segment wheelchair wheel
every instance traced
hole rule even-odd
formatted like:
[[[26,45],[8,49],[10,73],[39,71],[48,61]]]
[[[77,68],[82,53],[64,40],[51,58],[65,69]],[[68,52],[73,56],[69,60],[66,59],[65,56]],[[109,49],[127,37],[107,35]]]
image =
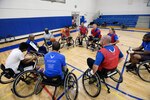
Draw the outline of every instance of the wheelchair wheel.
[[[137,71],[138,76],[144,81],[146,82],[150,82],[150,59],[149,61],[145,61],[140,64],[139,65]]]
[[[14,81],[14,78],[11,77],[9,78],[6,77],[6,73],[2,72],[0,76],[0,83],[5,84],[6,84],[10,83]]]
[[[42,80],[39,80],[36,85],[35,88],[35,94],[37,95],[42,92],[42,91],[45,86],[46,85],[42,84]]]
[[[61,50],[64,46],[66,42],[66,40],[64,40],[61,38],[57,41],[61,44],[60,45]]]
[[[112,80],[118,83],[122,83],[123,82],[123,78],[119,70],[117,68],[115,71],[111,73],[112,75],[110,77]]]
[[[76,100],[78,96],[78,81],[76,76],[74,76],[76,75],[72,73],[68,73],[65,79],[64,85],[66,98],[68,100]]]
[[[79,44],[79,38],[78,36],[75,40],[75,45],[78,46]]]
[[[35,93],[35,88],[36,84],[41,76],[40,75],[37,71],[33,70],[27,70],[29,71],[25,71],[19,74],[16,78],[13,84],[13,89],[12,90],[15,95],[21,98],[25,98],[31,96]]]
[[[74,46],[74,40],[72,39],[70,40],[71,46],[75,47]]]
[[[100,94],[101,88],[101,83],[99,75],[96,73],[94,74],[96,75],[93,75],[90,73],[91,69],[87,69],[83,75],[82,81],[83,87],[85,91],[88,95],[92,97],[96,97]]]

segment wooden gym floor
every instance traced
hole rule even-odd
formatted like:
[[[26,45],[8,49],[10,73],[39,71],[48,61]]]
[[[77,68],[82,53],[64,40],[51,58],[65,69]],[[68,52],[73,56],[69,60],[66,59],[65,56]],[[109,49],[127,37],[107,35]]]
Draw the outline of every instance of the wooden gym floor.
[[[126,70],[123,66],[124,62],[126,58],[126,49],[127,51],[129,47],[136,47],[140,45],[141,43],[142,38],[145,33],[143,32],[134,32],[126,31],[116,30],[117,35],[118,34],[120,41],[118,45],[124,55],[124,61],[122,62],[118,65],[118,69],[122,72],[123,76],[123,83],[119,84],[116,83],[109,79],[106,79],[106,81],[109,85],[111,88],[111,93],[109,94],[107,93],[106,88],[103,83],[102,85],[102,89],[100,95],[96,98],[90,98],[84,91],[82,85],[82,77],[83,73],[88,67],[86,64],[86,59],[89,57],[95,58],[96,52],[97,51],[93,52],[90,50],[85,48],[85,46],[83,47],[77,47],[67,49],[65,47],[59,51],[66,56],[67,61],[69,70],[73,70],[73,74],[74,72],[78,78],[79,87],[79,91],[78,100],[100,100],[98,99],[105,100],[132,100],[139,99],[150,100],[150,88],[149,83],[147,83],[143,81],[137,76],[131,73],[124,71]],[[11,91],[12,84],[0,84],[0,100],[22,100],[22,99],[15,96]],[[26,41],[26,39],[21,39],[23,40],[20,40],[3,44],[0,44],[0,52],[1,50],[0,57],[0,63],[5,63],[5,61],[11,50],[6,46],[10,47],[23,41]],[[34,95],[23,100],[51,100],[51,96],[50,93],[53,93],[54,88],[46,85],[46,89],[42,89],[44,90],[38,95]],[[57,92],[56,98],[59,100],[65,100],[65,96],[61,93],[63,93],[63,89],[64,88],[60,87]],[[108,33],[108,29],[101,29],[102,36]],[[70,35],[72,35],[74,39],[75,39],[77,35],[77,31]],[[36,39],[42,38],[44,36],[37,36]],[[41,45],[43,44],[43,40],[37,44]],[[38,65],[42,67],[45,65]],[[45,90],[48,89],[49,93]],[[90,31],[92,29],[89,29],[89,33]],[[58,36],[57,39],[59,38]],[[5,50],[8,49],[10,50]],[[4,50],[3,52],[1,51]]]

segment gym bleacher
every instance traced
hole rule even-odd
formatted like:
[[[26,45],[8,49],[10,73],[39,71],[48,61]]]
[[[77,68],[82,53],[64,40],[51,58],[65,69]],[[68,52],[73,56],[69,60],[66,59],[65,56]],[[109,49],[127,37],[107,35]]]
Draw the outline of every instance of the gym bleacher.
[[[106,22],[108,26],[119,26],[124,25],[128,27],[135,27],[137,23],[138,19],[139,16],[137,15],[102,15],[102,16],[94,20],[94,22],[98,24],[99,25],[100,25],[105,22]]]

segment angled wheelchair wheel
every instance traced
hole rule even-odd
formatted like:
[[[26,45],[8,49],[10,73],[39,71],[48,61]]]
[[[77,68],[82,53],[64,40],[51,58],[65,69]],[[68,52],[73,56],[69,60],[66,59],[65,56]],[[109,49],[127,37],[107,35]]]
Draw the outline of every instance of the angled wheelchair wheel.
[[[41,77],[39,73],[37,71],[33,70],[27,70],[29,71],[25,71],[19,74],[16,78],[13,84],[13,88],[12,90],[15,95],[21,98],[25,98],[31,96],[35,93],[35,88],[36,84],[39,80]]]
[[[94,74],[96,75],[92,75],[90,71],[91,71],[91,69],[87,69],[83,75],[82,81],[83,87],[85,91],[88,95],[92,97],[96,97],[100,94],[101,90],[101,83],[99,75],[96,73]]]
[[[37,83],[35,87],[35,93],[36,95],[40,94],[45,86],[46,85],[42,84],[42,80],[40,79]]]
[[[140,64],[139,65],[137,69],[137,73],[138,75],[142,80],[146,82],[150,82],[150,59],[149,61],[145,61]]]
[[[2,72],[0,76],[0,83],[5,84],[6,84],[10,83],[14,81],[14,78],[10,77],[7,77],[6,73]]]
[[[118,83],[122,83],[123,81],[123,77],[118,69],[116,69],[116,70],[110,73],[110,74],[111,75],[107,77],[109,77],[114,81]],[[108,74],[108,75],[109,75],[109,74]]]
[[[73,47],[74,47],[74,40],[72,38],[70,42]]]
[[[79,38],[78,36],[75,40],[75,45],[78,46],[79,44]]]
[[[64,46],[66,42],[66,40],[64,40],[61,38],[57,41],[61,44],[60,45],[61,50]]]
[[[78,81],[76,76],[74,76],[76,75],[72,73],[68,73],[66,77],[64,82],[64,86],[65,90],[63,91],[65,91],[66,99],[69,100],[76,100],[78,96]]]

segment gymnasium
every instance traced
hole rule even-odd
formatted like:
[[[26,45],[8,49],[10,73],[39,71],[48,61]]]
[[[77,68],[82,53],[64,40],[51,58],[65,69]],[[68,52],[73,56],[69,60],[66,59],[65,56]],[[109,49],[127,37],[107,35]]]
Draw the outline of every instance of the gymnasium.
[[[150,0],[0,0],[0,100],[150,100]]]

